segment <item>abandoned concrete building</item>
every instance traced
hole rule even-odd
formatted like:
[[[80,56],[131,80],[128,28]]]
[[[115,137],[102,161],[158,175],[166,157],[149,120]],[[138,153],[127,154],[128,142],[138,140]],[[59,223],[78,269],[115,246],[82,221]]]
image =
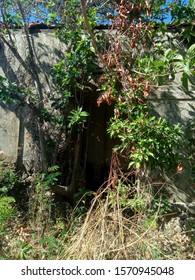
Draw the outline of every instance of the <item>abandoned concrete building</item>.
[[[179,174],[175,175],[172,181],[173,187],[174,198],[177,202],[192,203],[195,201],[195,187],[192,180],[191,167],[191,163],[188,159],[190,155],[195,152],[193,131],[190,132],[190,124],[195,121],[195,96],[193,87],[187,92],[181,90],[175,81],[171,86],[163,87],[156,93],[149,97],[147,102],[151,102],[155,114],[163,117],[170,122],[175,124],[179,123],[183,126],[185,138],[183,143],[183,171]],[[36,136],[33,131],[34,124],[27,108],[19,108],[13,103],[8,106],[4,102],[0,102],[0,157],[4,158],[8,161],[14,163],[18,162],[22,163],[28,173],[39,165],[39,149],[36,142]],[[108,169],[111,155],[112,146],[106,130],[106,125],[112,114],[112,108],[108,108],[105,104],[97,108],[96,99],[96,95],[91,95],[86,103],[90,116],[88,128],[88,139],[84,146],[87,147],[86,169],[88,170],[86,176],[87,188],[92,184],[100,185]],[[34,26],[31,31],[31,36],[37,61],[40,67],[40,77],[46,91],[50,89],[52,83],[50,75],[50,67],[61,59],[66,51],[66,47],[59,39],[55,37],[53,29],[42,26]],[[25,80],[25,83],[30,83],[24,69],[6,46],[0,41],[0,76],[8,77],[13,82],[17,81],[17,76]],[[28,56],[27,48],[27,44],[22,30],[16,30],[13,35],[15,42],[19,50],[22,57]],[[166,176],[172,176],[171,173]]]

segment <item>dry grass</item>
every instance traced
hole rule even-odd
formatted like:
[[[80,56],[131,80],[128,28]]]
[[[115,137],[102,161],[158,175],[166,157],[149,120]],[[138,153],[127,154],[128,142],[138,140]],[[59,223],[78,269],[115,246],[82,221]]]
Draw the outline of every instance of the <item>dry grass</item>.
[[[86,214],[81,215],[79,211],[79,206],[75,207],[77,215],[71,212],[72,219],[58,222],[47,221],[47,226],[37,223],[26,225],[21,225],[17,223],[11,226],[4,238],[4,252],[1,253],[8,259],[31,259],[94,260],[136,260],[149,259],[147,260],[162,259],[170,260],[179,259],[194,259],[195,255],[195,245],[186,234],[181,227],[179,218],[175,218],[165,224],[163,229],[159,229],[158,225],[159,213],[159,209],[152,216],[144,205],[148,204],[150,197],[147,197],[147,193],[139,194],[138,198],[143,202],[142,207],[138,208],[134,207],[135,213],[133,214],[129,205],[124,206],[124,200],[127,196],[116,189],[112,192],[105,189],[98,192],[92,201],[91,205]]]
[[[101,192],[94,200],[87,214],[83,223],[77,228],[75,228],[68,233],[68,241],[65,247],[59,254],[59,259],[100,260],[111,260],[149,259],[194,259],[194,249],[188,237],[183,232],[174,232],[174,223],[171,231],[159,231],[157,225],[158,213],[150,219],[144,214],[141,211],[135,215],[127,215],[127,210],[122,207],[119,199],[115,199],[116,203],[113,204],[113,200],[108,196],[104,199],[99,198],[103,196]]]

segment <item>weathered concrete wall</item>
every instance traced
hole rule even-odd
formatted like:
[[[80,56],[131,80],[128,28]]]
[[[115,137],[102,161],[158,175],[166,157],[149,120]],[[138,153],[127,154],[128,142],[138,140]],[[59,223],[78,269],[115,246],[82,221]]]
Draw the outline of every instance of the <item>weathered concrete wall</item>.
[[[50,80],[48,80],[51,66],[55,64],[60,58],[63,58],[63,55],[66,49],[65,45],[56,38],[54,34],[53,30],[32,30],[30,35],[31,37],[33,49],[36,57],[36,61],[40,68],[40,72],[42,73],[42,80],[45,85],[50,86],[49,84]],[[0,75],[4,75],[8,77],[13,81],[17,81],[23,79],[27,84],[32,82],[27,79],[26,71],[23,68],[18,60],[8,48],[8,47],[1,42],[0,45]],[[28,52],[28,47],[24,32],[21,30],[12,32],[16,48],[18,49],[20,54],[24,60],[28,57],[29,53]]]
[[[36,138],[32,133],[37,131],[36,122],[34,122],[27,108],[17,108],[14,104],[8,108],[3,102],[0,106],[0,151],[3,151],[7,158],[13,162],[17,161],[23,164],[27,170],[31,170],[35,166],[39,166],[39,150]],[[171,86],[161,88],[152,96],[148,100],[153,106],[155,113],[163,117],[174,124],[179,123],[185,128],[190,122],[194,122],[195,108],[194,90],[193,88],[187,93],[182,90],[175,84]],[[95,99],[88,108],[91,110],[91,116],[89,121],[88,150],[87,157],[89,172],[92,165],[91,176],[95,178],[96,172],[109,162],[111,154],[111,148],[109,140],[106,134],[106,123],[112,113],[103,105],[97,108]],[[53,30],[36,30],[31,34],[37,61],[39,62],[41,79],[47,92],[51,87],[50,68],[52,65],[63,57],[66,48],[54,35]],[[192,182],[191,167],[188,156],[194,152],[189,150],[190,144],[190,135],[185,135],[182,150],[182,161],[184,166],[183,173],[172,176],[173,171],[168,174],[167,181],[171,176],[171,181],[174,181],[176,187],[171,187],[169,193],[173,192],[173,200],[184,201],[190,202],[195,200],[195,189]],[[13,81],[23,80],[27,85],[31,85],[31,81],[23,68],[7,47],[0,43],[0,75],[6,76]],[[22,30],[14,32],[15,43],[19,48],[21,56],[24,58],[28,56],[28,50],[26,41]],[[92,170],[96,164],[96,171]]]
[[[176,174],[176,170],[170,170],[166,175],[167,184],[165,184],[165,187],[172,199],[191,202],[195,200],[195,189],[193,179],[192,171],[192,167],[195,163],[195,155],[194,136],[191,130],[192,125],[195,124],[195,88],[191,86],[189,91],[187,92],[179,86],[180,78],[179,74],[171,85],[165,87],[163,86],[158,89],[149,99],[153,108],[155,114],[164,118],[169,122],[175,125],[179,123],[182,127],[184,133],[182,141],[183,141],[180,151],[180,159],[183,166],[182,172]],[[175,189],[174,187],[171,183],[175,184]]]
[[[19,129],[19,120],[16,116],[14,112],[13,112],[3,104],[0,104],[0,151],[3,151],[6,156],[8,161],[12,162],[16,162],[17,158],[18,143]]]
[[[24,165],[26,170],[31,170],[39,165],[39,150],[36,139],[37,124],[28,108],[20,108],[13,104],[11,106],[1,103],[0,106],[0,149],[5,155],[8,160]],[[64,44],[55,37],[53,30],[31,30],[31,38],[37,63],[39,67],[40,77],[45,93],[51,90],[51,83],[50,70],[52,65],[53,65],[62,58],[66,49]],[[32,81],[20,63],[6,45],[0,42],[0,76],[4,76],[13,82],[19,83],[22,81],[25,86],[33,86]],[[13,38],[17,49],[24,60],[28,57],[28,48],[26,38],[22,30],[13,31]]]

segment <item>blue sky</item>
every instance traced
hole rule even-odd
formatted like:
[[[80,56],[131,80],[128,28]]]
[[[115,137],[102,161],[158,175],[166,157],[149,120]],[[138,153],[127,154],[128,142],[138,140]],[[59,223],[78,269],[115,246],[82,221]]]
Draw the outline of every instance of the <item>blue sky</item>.
[[[29,21],[33,22],[31,21],[35,21],[38,19],[34,16],[30,16],[29,19]],[[169,15],[167,15],[167,19],[166,17],[165,22],[171,22],[171,16]],[[183,3],[181,4],[188,4],[188,0],[184,0],[180,1]],[[166,2],[167,4],[171,2],[175,2],[172,0],[166,0]],[[48,12],[44,11],[44,8],[43,11],[44,12],[46,12],[45,15],[47,17],[46,15],[47,13]],[[40,7],[41,8],[42,8],[41,4]],[[1,21],[1,17],[0,19]],[[106,23],[108,23],[107,21]],[[192,0],[189,0],[190,1]],[[195,0],[194,1],[195,3]]]
[[[166,22],[171,22],[171,15],[170,17],[169,15],[165,21]],[[182,4],[184,4],[188,5],[188,0],[184,0],[180,2],[182,2]],[[173,2],[173,0],[172,1],[170,0],[165,1],[167,2],[167,4],[171,2]]]

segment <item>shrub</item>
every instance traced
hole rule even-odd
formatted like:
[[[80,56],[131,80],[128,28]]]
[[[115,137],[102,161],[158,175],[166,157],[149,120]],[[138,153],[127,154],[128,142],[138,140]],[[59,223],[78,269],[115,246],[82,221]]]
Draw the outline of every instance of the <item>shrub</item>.
[[[13,219],[16,214],[16,210],[13,205],[15,203],[15,199],[13,197],[3,196],[4,197],[0,197],[0,235],[4,234],[6,230],[6,226],[7,227],[10,220]]]
[[[0,195],[2,195],[6,196],[7,194],[21,183],[19,176],[15,171],[13,167],[12,166],[8,164],[3,161],[0,161]]]

